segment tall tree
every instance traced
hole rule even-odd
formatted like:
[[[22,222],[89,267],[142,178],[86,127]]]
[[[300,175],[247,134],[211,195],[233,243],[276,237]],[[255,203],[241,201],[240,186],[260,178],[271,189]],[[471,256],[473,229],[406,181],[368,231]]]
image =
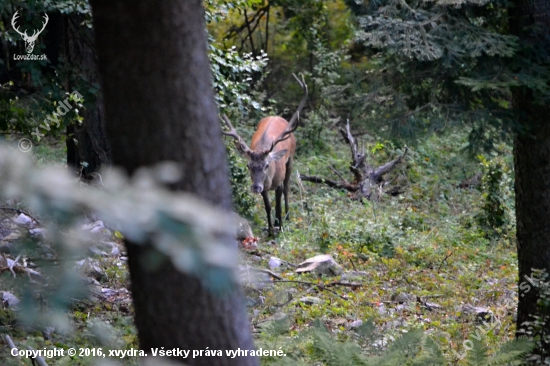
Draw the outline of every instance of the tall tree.
[[[354,122],[358,123],[365,122],[381,131],[385,131],[402,138],[416,138],[424,132],[441,130],[444,126],[470,124],[476,133],[471,134],[471,140],[479,146],[482,141],[489,149],[495,135],[488,133],[503,127],[501,121],[510,119],[510,110],[502,106],[509,104],[510,94],[508,86],[513,82],[513,76],[505,65],[514,54],[517,44],[516,37],[507,34],[508,21],[502,0],[479,1],[475,0],[437,1],[411,0],[392,1],[388,0],[372,0],[366,9],[355,9],[361,13],[368,10],[368,16],[358,16],[360,28],[356,39],[364,44],[372,69],[365,75],[358,75],[359,82],[353,82],[349,91],[343,90],[348,96],[344,107],[351,108]],[[478,142],[483,136],[491,138]]]
[[[66,58],[70,66],[67,71],[69,78],[67,86],[71,93],[74,89],[85,96],[85,109],[82,114],[83,118],[82,123],[68,123],[67,128],[66,144],[67,148],[67,166],[77,174],[81,174],[85,178],[90,178],[91,173],[99,171],[101,167],[110,164],[110,147],[106,137],[105,128],[103,99],[100,90],[93,92],[88,91],[94,90],[93,85],[99,83],[99,76],[96,53],[93,38],[93,30],[82,24],[87,16],[76,13],[64,16],[64,28],[66,51]]]
[[[179,162],[183,168],[183,178],[172,188],[192,193],[229,211],[231,204],[226,155],[217,116],[206,49],[206,36],[202,0],[146,0],[132,1],[92,0],[92,4],[102,86],[104,91],[107,132],[112,148],[113,164],[124,167],[130,174],[140,167],[168,160]],[[150,259],[156,253],[152,245],[139,245],[126,240],[135,309],[135,321],[138,331],[141,348],[148,351],[152,348],[199,350],[226,350],[239,348],[249,350],[253,347],[241,290],[237,285],[220,295],[210,292],[199,278],[177,271],[168,259],[151,269]],[[203,357],[182,359],[175,356],[174,360],[194,365],[257,365],[257,359],[250,357]],[[227,245],[231,245],[231,238],[225,238]]]
[[[517,227],[517,242],[520,290],[517,321],[517,329],[522,328],[522,323],[534,320],[530,315],[550,316],[549,310],[537,309],[537,291],[522,291],[521,283],[526,281],[526,277],[532,277],[532,269],[542,269],[550,273],[550,233],[548,221],[550,210],[550,126],[548,119],[550,112],[547,90],[534,88],[518,87],[513,90],[513,104],[518,113],[524,131],[517,134],[514,143],[515,181]],[[543,0],[523,0],[514,2],[514,6],[510,11],[510,30],[521,39],[522,49],[517,57],[523,61],[517,73],[521,76],[539,78],[543,81],[548,78],[550,62],[550,2]],[[550,354],[550,342],[542,340],[542,345],[546,354]],[[546,323],[546,329],[550,329],[550,323]]]
[[[550,316],[549,310],[537,307],[537,290],[527,291],[521,285],[534,269],[550,271],[550,231],[548,227],[548,214],[550,210],[550,125],[548,121],[550,90],[550,3],[546,0],[458,0],[454,1],[440,0],[431,1],[417,0],[372,0],[366,9],[355,9],[361,14],[368,10],[368,15],[358,18],[362,29],[358,34],[370,55],[376,55],[381,62],[381,72],[374,72],[367,86],[347,99],[349,103],[357,102],[358,117],[365,115],[390,131],[400,135],[415,134],[431,127],[436,130],[453,122],[469,122],[472,127],[471,139],[472,145],[491,147],[491,143],[510,130],[514,132],[514,149],[517,237],[520,285],[517,325],[519,330],[525,321],[533,321],[531,315]],[[550,343],[543,339],[540,344],[546,353],[550,355]],[[365,105],[374,112],[369,114],[364,113]],[[545,326],[547,332],[550,327],[548,322]]]

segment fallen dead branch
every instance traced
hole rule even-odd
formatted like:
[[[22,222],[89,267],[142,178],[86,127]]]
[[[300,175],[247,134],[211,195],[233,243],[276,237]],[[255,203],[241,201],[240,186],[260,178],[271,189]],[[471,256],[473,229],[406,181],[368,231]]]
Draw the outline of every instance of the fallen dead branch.
[[[383,165],[376,168],[368,164],[364,148],[360,153],[357,144],[350,130],[349,119],[346,124],[345,128],[340,128],[340,132],[345,142],[350,146],[352,161],[350,164],[349,169],[353,176],[353,180],[349,183],[334,167],[330,167],[333,172],[341,179],[339,180],[332,180],[317,176],[299,175],[302,180],[320,184],[324,184],[332,188],[340,189],[344,189],[355,194],[357,199],[365,198],[371,200],[373,192],[373,187],[378,187],[381,192],[384,182],[383,175],[389,172],[397,166],[404,158],[409,150],[406,147],[404,153],[393,160]],[[395,194],[400,192],[394,188],[384,193]]]
[[[0,207],[0,210],[5,210],[14,211],[18,213],[19,214],[23,214],[27,216],[31,219],[37,224],[41,224],[40,223],[36,218],[32,216],[28,213],[19,209],[15,208],[7,207]]]

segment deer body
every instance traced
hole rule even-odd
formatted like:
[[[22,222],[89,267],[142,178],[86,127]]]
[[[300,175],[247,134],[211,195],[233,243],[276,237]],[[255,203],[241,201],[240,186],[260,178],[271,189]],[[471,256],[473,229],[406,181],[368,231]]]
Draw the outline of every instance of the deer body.
[[[259,123],[257,130],[252,138],[250,159],[248,165],[251,176],[252,184],[251,188],[252,192],[261,194],[264,202],[268,223],[268,231],[273,234],[273,227],[271,217],[271,206],[269,198],[269,191],[274,190],[275,192],[276,225],[282,228],[282,218],[281,195],[284,195],[285,207],[285,213],[287,220],[289,217],[288,196],[289,182],[292,171],[292,161],[296,146],[296,139],[292,133],[287,139],[277,144],[269,154],[265,158],[265,151],[269,151],[273,143],[282,132],[288,127],[288,123],[285,119],[275,116],[263,118]]]
[[[295,77],[304,91],[304,95],[300,104],[289,123],[283,117],[273,116],[265,117],[259,123],[256,131],[252,137],[250,148],[237,133],[226,116],[224,116],[224,121],[229,128],[229,132],[222,132],[226,135],[233,137],[239,151],[248,161],[248,167],[252,182],[251,191],[262,195],[267,216],[269,234],[273,235],[273,226],[271,218],[271,207],[268,192],[274,189],[275,193],[276,219],[278,224],[282,229],[282,219],[281,196],[284,195],[286,216],[287,220],[289,215],[288,202],[288,193],[290,177],[292,173],[292,161],[296,146],[296,139],[293,133],[297,127],[299,115],[305,104],[307,97],[307,85],[302,81]]]
[[[292,159],[296,148],[296,139],[292,133],[287,140],[281,142],[275,146],[272,152],[276,154],[280,151],[286,151],[282,157],[277,160],[272,160],[269,165],[267,173],[265,176],[262,188],[266,190],[274,190],[282,184],[288,174],[286,167],[289,162],[292,163]],[[269,149],[274,140],[283,132],[288,125],[287,121],[281,117],[275,116],[271,116],[263,119],[259,122],[257,129],[252,138],[251,145],[252,152],[260,153]],[[253,183],[252,190],[255,191],[254,187],[254,183],[260,183],[260,176],[256,179],[251,176]]]

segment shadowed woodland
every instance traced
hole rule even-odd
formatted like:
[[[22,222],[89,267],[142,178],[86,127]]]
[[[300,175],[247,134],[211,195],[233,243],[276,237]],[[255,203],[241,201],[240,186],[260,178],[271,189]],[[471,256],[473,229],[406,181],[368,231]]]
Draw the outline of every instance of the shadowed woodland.
[[[550,4],[543,0],[187,0],[110,1],[102,0],[0,1],[0,279],[0,364],[5,365],[419,365],[547,365],[550,361],[550,287],[549,283],[550,141]]]

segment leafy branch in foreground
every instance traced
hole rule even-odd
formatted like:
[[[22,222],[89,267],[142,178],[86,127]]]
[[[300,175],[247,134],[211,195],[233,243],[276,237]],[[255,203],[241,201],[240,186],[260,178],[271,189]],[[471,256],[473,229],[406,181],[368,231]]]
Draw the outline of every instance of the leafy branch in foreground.
[[[179,179],[180,171],[175,163],[166,163],[147,169],[141,169],[130,179],[121,172],[114,169],[103,172],[101,181],[105,189],[99,189],[79,184],[78,180],[70,176],[66,168],[56,167],[36,168],[25,154],[0,144],[0,183],[3,187],[0,198],[6,200],[10,199],[25,203],[31,211],[48,222],[46,240],[52,243],[65,255],[64,259],[81,256],[85,249],[86,237],[79,228],[82,223],[83,213],[92,211],[135,243],[150,243],[181,271],[194,274],[203,279],[206,285],[216,291],[224,292],[238,282],[233,266],[237,263],[235,250],[227,246],[220,238],[232,237],[234,225],[229,215],[196,198],[191,194],[171,192],[163,186]],[[67,304],[74,295],[61,285],[52,294],[52,303]],[[70,279],[74,271],[71,265],[57,266],[58,276]],[[34,319],[39,323],[51,325],[52,319],[60,320],[60,316],[55,317],[46,315],[41,319]],[[66,327],[61,322],[54,325],[61,329]],[[51,309],[58,312],[63,309]],[[157,266],[163,262],[157,261]]]

